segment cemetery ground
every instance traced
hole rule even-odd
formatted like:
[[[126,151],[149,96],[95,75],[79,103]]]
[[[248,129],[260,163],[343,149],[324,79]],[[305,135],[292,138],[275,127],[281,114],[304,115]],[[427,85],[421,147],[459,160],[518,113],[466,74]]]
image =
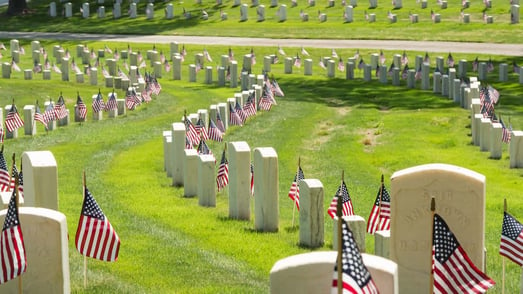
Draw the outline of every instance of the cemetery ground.
[[[283,74],[283,63],[272,65],[272,73],[286,93],[269,112],[260,112],[243,126],[228,129],[224,141],[246,141],[250,147],[272,147],[278,152],[280,225],[277,233],[255,232],[253,222],[228,219],[228,197],[226,191],[217,193],[217,208],[204,208],[198,205],[198,198],[183,198],[183,188],[173,188],[163,168],[162,132],[181,119],[185,110],[195,112],[232,97],[238,89],[204,84],[204,73],[199,72],[196,83],[187,83],[188,65],[195,54],[203,50],[202,46],[186,45],[188,60],[183,64],[182,81],[174,81],[168,72],[160,80],[162,91],[158,97],[121,117],[93,122],[90,97],[100,89],[106,99],[111,89],[104,86],[100,77],[98,87],[73,81],[63,82],[55,72],[49,82],[37,75],[31,80],[24,80],[23,72],[13,72],[10,79],[0,79],[0,101],[7,106],[14,100],[20,112],[24,105],[56,99],[62,93],[71,112],[78,92],[88,106],[88,122],[74,123],[46,133],[40,123],[35,137],[21,135],[4,143],[7,159],[14,151],[19,157],[24,151],[50,150],[57,160],[59,181],[59,209],[67,216],[72,293],[268,293],[270,269],[278,259],[312,250],[298,246],[298,216],[296,211],[293,227],[293,202],[286,196],[300,159],[306,178],[321,179],[325,190],[324,210],[326,210],[344,172],[356,215],[368,218],[383,173],[387,188],[393,172],[416,165],[438,162],[463,166],[486,176],[486,225],[487,273],[499,284],[489,293],[501,293],[501,257],[498,252],[503,211],[503,199],[507,198],[509,211],[516,217],[523,215],[523,202],[520,198],[522,170],[509,168],[508,147],[503,145],[503,158],[494,160],[471,144],[470,111],[463,109],[448,99],[428,91],[406,88],[403,79],[401,87],[363,81],[361,72],[356,70],[356,80],[345,80],[345,73],[337,72],[337,78],[327,78],[317,63],[320,56],[330,56],[331,49],[307,49],[314,58],[314,76],[303,76],[303,68],[294,68],[294,74]],[[73,242],[82,203],[82,172],[86,170],[87,185],[122,240],[119,259],[112,264],[90,259],[88,263],[88,287],[83,288],[83,257],[76,250]],[[492,72],[487,79],[502,93],[496,113],[512,123],[514,129],[522,129],[523,121],[521,97],[523,93],[517,74],[511,73],[507,83],[497,83],[497,72]],[[521,270],[515,264],[507,262],[506,288],[510,294],[519,290]],[[314,250],[332,250],[332,220],[325,218],[325,246]],[[81,42],[90,48],[128,49],[124,43]],[[57,43],[73,52],[78,41],[40,41],[48,51]],[[495,63],[523,62],[520,57],[480,56],[481,61],[491,57]],[[216,61],[221,54],[227,54],[228,46],[205,46]],[[276,47],[254,47],[258,59],[277,51]],[[238,59],[251,51],[251,47],[231,47]],[[224,143],[210,143],[211,150],[219,160]],[[29,56],[21,56],[20,68],[33,68]],[[153,45],[130,43],[133,50],[147,51]],[[366,235],[366,252],[373,253],[373,237]],[[366,61],[375,50],[360,50],[360,54]],[[454,58],[473,60],[476,54],[459,54]],[[354,49],[337,51],[340,56],[353,56]],[[157,44],[157,51],[169,52],[168,45]],[[262,65],[260,60],[254,67],[253,73],[261,73]],[[389,63],[397,52],[384,51]],[[425,52],[406,52],[410,59]],[[21,40],[21,45],[28,48],[31,40]],[[430,56],[446,56],[448,51]]]

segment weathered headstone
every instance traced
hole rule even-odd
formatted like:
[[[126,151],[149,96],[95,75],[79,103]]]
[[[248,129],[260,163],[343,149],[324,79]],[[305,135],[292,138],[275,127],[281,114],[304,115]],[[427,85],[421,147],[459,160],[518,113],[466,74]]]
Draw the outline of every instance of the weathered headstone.
[[[299,202],[300,206],[299,219],[300,224],[299,227],[299,240],[300,245],[312,248],[316,248],[322,246],[324,243],[324,218],[323,207],[324,193],[323,184],[318,179],[306,179],[299,182],[299,189],[300,195]]]
[[[502,82],[507,82],[508,80],[508,65],[506,63],[503,63],[499,64],[499,81]]]
[[[293,60],[291,57],[286,57],[284,60],[284,73],[287,74],[292,74]]]
[[[64,6],[65,12],[65,18],[71,18],[72,16],[72,4],[71,2],[67,2],[67,4],[66,2]]]
[[[367,64],[365,64],[363,68],[364,80],[366,82],[370,82],[372,78],[372,70],[371,65]]]
[[[251,200],[250,177],[250,148],[247,142],[241,141],[237,142],[230,142],[228,145],[229,177],[229,217],[235,219],[250,220],[250,204]]]
[[[38,207],[19,207],[19,218],[24,239],[25,256],[28,264],[26,271],[22,276],[24,281],[20,284],[17,278],[4,284],[0,285],[0,292],[5,293],[50,293],[65,294],[70,293],[69,252],[68,249],[68,231],[66,218],[64,214],[55,210]],[[0,211],[0,220],[3,224],[7,210]]]
[[[166,171],[167,177],[172,177],[172,165],[171,163],[173,154],[171,153],[172,148],[171,143],[172,145],[172,132],[169,130],[163,132],[163,137],[164,157],[164,170]]]
[[[50,17],[56,17],[57,15],[56,4],[57,3],[53,1],[53,2],[50,3],[49,9],[49,13]]]
[[[409,168],[395,172],[391,178],[391,208],[391,230],[390,251],[391,259],[398,264],[399,272],[399,293],[428,293],[431,273],[432,235],[431,198],[435,197],[435,212],[441,216],[447,223],[472,261],[478,268],[483,269],[485,264],[484,256],[485,216],[485,176],[473,171],[457,166],[445,164],[427,164]]]
[[[416,83],[415,80],[416,70],[412,69],[409,69],[407,73],[407,88],[414,88]]]
[[[267,232],[274,232],[279,230],[279,213],[278,190],[279,185],[278,176],[278,159],[276,151],[271,147],[260,147],[254,149],[254,169],[255,213],[255,230]]]
[[[374,235],[375,237],[375,255],[390,259],[390,230],[385,230],[387,231],[376,231]]]
[[[192,197],[198,195],[198,177],[194,175],[198,175],[198,167],[200,163],[198,152],[196,149],[184,149],[184,185],[183,183],[184,190],[184,197]]]
[[[481,81],[485,81],[487,78],[487,63],[485,62],[480,62],[478,66],[478,79]]]
[[[490,158],[495,159],[501,159],[502,155],[502,125],[499,123],[494,123],[494,121],[491,125],[490,132]]]
[[[229,112],[228,104],[223,102],[222,103],[218,103],[217,108],[218,106],[218,111],[220,115],[220,119],[221,119],[225,129],[226,131],[228,128],[228,120],[229,122],[228,115],[228,110]],[[213,119],[215,119],[214,116]]]
[[[241,4],[240,9],[240,21],[247,21],[248,19],[248,5],[246,4]]]
[[[492,123],[490,118],[483,118],[481,119],[480,128],[480,151],[485,152],[489,151],[490,145],[490,137],[491,139],[490,133],[491,123]]]
[[[25,105],[24,108],[24,134],[32,136],[36,134],[36,124],[34,119],[35,107],[34,105]]]
[[[518,4],[512,3],[511,8],[511,23],[514,24],[519,23],[519,14],[520,6]]]
[[[238,68],[237,61],[233,60],[230,64],[230,87],[232,88],[236,88],[238,85]]]
[[[441,93],[442,89],[442,77],[440,72],[435,72],[433,75],[433,92],[436,93]]]
[[[24,180],[24,200],[25,206],[41,207],[55,210],[59,210],[58,201],[58,183],[57,164],[53,154],[49,151],[27,151],[22,153],[22,165]]]
[[[198,201],[200,206],[211,207],[216,207],[215,175],[215,160],[214,156],[209,154],[199,155],[198,174],[198,185],[197,189],[198,197]]]
[[[82,4],[82,17],[85,18],[89,18],[89,11],[90,7],[89,9],[89,3],[86,2]]]
[[[122,13],[121,12],[121,4],[119,3],[114,3],[113,8],[113,17],[114,19],[118,19],[121,18]]]
[[[336,263],[337,251],[322,251],[295,255],[278,260],[271,269],[270,274],[270,293],[274,294],[293,293],[331,293],[333,277],[333,270]],[[398,289],[398,265],[392,261],[388,259],[373,255],[362,253],[363,262],[370,273],[376,286],[381,294],[396,294],[400,293]]]
[[[137,7],[136,3],[130,3],[129,13],[129,17],[132,19],[136,18],[137,16]]]
[[[523,131],[512,131],[509,147],[510,168],[523,168]]]
[[[358,215],[353,215],[349,216],[343,216],[343,218],[347,223],[353,234],[354,239],[359,248],[360,252],[365,252],[365,243],[366,227],[366,223],[364,218]],[[338,219],[336,215],[333,220],[332,243],[333,250],[337,251],[338,247]]]

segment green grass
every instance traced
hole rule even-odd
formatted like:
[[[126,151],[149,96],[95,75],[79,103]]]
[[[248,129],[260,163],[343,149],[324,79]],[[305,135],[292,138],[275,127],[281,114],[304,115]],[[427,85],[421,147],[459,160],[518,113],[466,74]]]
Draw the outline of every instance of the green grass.
[[[406,40],[428,40],[472,42],[519,43],[523,41],[523,29],[521,24],[510,24],[510,4],[494,2],[493,7],[488,9],[480,2],[474,2],[463,12],[470,14],[470,23],[464,24],[460,18],[461,5],[457,2],[449,2],[447,9],[441,9],[435,0],[428,1],[428,8],[422,9],[420,4],[413,0],[403,1],[402,9],[394,9],[388,1],[380,2],[376,8],[370,10],[368,1],[358,1],[358,5],[354,8],[354,23],[345,23],[343,17],[344,10],[339,0],[334,7],[327,7],[327,0],[317,1],[315,6],[310,6],[303,0],[298,0],[298,6],[292,7],[291,0],[283,0],[278,2],[288,6],[287,18],[286,22],[280,22],[277,13],[278,7],[270,7],[270,0],[258,1],[265,6],[265,21],[257,21],[256,7],[248,6],[248,21],[240,22],[240,7],[233,7],[233,0],[223,1],[222,5],[217,6],[215,1],[202,1],[201,5],[194,1],[176,1],[154,3],[155,17],[148,21],[145,16],[146,1],[140,1],[137,5],[138,16],[135,20],[128,17],[129,2],[124,1],[122,5],[122,18],[113,19],[112,4],[105,3],[106,18],[97,17],[97,8],[102,5],[94,1],[90,1],[90,18],[83,19],[79,9],[84,1],[70,1],[73,5],[73,18],[64,18],[61,13],[66,2],[55,1],[59,17],[53,18],[49,16],[49,1],[36,0],[28,3],[33,12],[28,15],[9,18],[3,25],[2,30],[9,31],[79,32],[94,33],[143,34],[222,36],[260,37],[277,38],[313,38],[320,37],[324,39],[383,39]],[[175,18],[165,19],[164,9],[169,4],[173,5]],[[368,23],[364,16],[365,12],[376,14],[376,23]],[[483,20],[483,11],[494,17],[494,24],[486,24]],[[432,11],[441,15],[441,23],[433,23],[430,16]],[[388,10],[397,15],[398,23],[391,23],[387,17]],[[328,14],[328,20],[321,24],[318,19],[318,11]],[[412,13],[419,15],[419,23],[411,23],[408,16]],[[303,22],[300,18],[300,11],[309,14],[309,22]],[[191,13],[192,19],[185,19],[182,14],[183,9]],[[208,20],[201,19],[202,9],[210,15]],[[220,17],[220,11],[228,14],[228,20],[222,21]],[[0,8],[0,13],[5,12],[6,8]],[[250,5],[250,1],[241,1]]]
[[[292,225],[293,203],[286,197],[300,157],[306,178],[317,178],[323,183],[325,191],[324,208],[326,212],[343,170],[356,213],[367,219],[383,173],[389,188],[392,172],[417,165],[436,162],[458,165],[485,175],[487,180],[486,239],[488,274],[499,283],[491,292],[501,294],[501,258],[498,253],[504,197],[508,199],[509,211],[518,218],[523,212],[520,191],[521,170],[509,168],[508,148],[504,144],[502,160],[490,160],[488,154],[471,145],[469,111],[459,108],[450,100],[427,91],[406,88],[404,80],[401,87],[363,82],[361,72],[356,71],[356,80],[346,81],[338,71],[337,78],[329,79],[317,65],[320,56],[328,56],[331,49],[311,49],[315,75],[303,76],[303,68],[294,68],[295,74],[284,75],[282,63],[273,66],[273,72],[286,94],[270,112],[261,112],[243,127],[233,127],[227,133],[225,141],[246,141],[250,147],[273,147],[278,152],[280,225],[277,233],[255,232],[253,221],[238,221],[228,219],[228,194],[218,192],[216,209],[199,207],[196,198],[183,198],[183,188],[173,188],[163,169],[162,131],[181,118],[185,110],[193,112],[224,100],[240,90],[203,85],[204,74],[198,73],[198,83],[187,83],[187,65],[195,54],[203,50],[200,46],[187,45],[188,56],[183,68],[182,81],[173,81],[168,75],[160,80],[163,90],[152,102],[119,118],[94,121],[62,127],[46,134],[39,124],[36,137],[23,136],[5,143],[6,155],[31,150],[50,150],[57,160],[59,180],[59,207],[68,219],[71,279],[72,292],[80,293],[268,293],[269,271],[276,261],[287,256],[312,251],[299,246],[299,232]],[[88,288],[83,288],[83,257],[75,250],[73,242],[82,201],[82,173],[87,172],[87,185],[120,236],[122,243],[119,259],[113,264],[89,259]],[[109,93],[100,77],[98,86],[61,81],[54,72],[51,81],[43,81],[41,76],[25,82],[22,73],[16,72],[0,84],[0,104],[8,105],[13,97],[20,111],[23,105],[55,98],[62,92],[71,111],[78,91],[90,107],[90,96],[98,92]],[[500,104],[495,109],[505,117],[509,115],[515,130],[523,125],[521,96],[523,92],[516,74],[510,73],[510,83],[498,83],[496,71],[488,75],[488,81],[501,92]],[[506,291],[513,294],[519,287],[520,275],[518,267],[509,262],[507,266]],[[331,250],[333,223],[325,217],[325,246],[314,250]],[[259,60],[252,72],[261,73],[261,56],[275,53],[276,48],[254,48]],[[87,43],[89,48],[100,49],[105,46],[122,51],[128,45],[113,43]],[[229,47],[206,46],[216,61]],[[521,58],[491,56],[495,63],[523,62]],[[251,47],[232,47],[238,59],[250,51]],[[30,56],[23,55],[21,68],[33,68]],[[130,44],[134,50],[147,51],[152,45]],[[373,253],[373,238],[367,234],[366,251]],[[210,144],[214,154],[220,154],[224,144]],[[74,55],[76,42],[61,42]],[[374,50],[361,50],[360,54],[367,62]],[[473,60],[476,54],[462,54],[453,58]],[[353,56],[353,50],[337,50],[342,57]],[[42,41],[49,53],[56,41]],[[412,64],[415,56],[425,53],[407,51]],[[387,63],[391,61],[394,52],[386,51]],[[157,45],[158,50],[169,52],[167,45]],[[22,46],[29,49],[29,40],[21,40]],[[3,51],[3,61],[10,60],[9,53]],[[431,55],[433,65],[436,56],[447,56],[443,53]],[[490,57],[479,55],[483,61]],[[217,66],[219,60],[208,65]]]

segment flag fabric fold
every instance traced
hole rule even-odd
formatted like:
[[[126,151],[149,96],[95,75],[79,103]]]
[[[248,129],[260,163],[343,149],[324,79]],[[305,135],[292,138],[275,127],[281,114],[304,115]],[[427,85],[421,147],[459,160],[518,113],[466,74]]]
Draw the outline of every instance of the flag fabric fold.
[[[8,132],[12,132],[15,130],[24,126],[24,123],[19,114],[16,107],[13,102],[10,110],[7,115],[5,120],[6,128]]]
[[[303,171],[300,166],[299,168],[298,166],[298,170],[295,175],[289,191],[288,194],[289,198],[294,202],[298,210],[300,209],[299,202],[299,181],[305,179]]]
[[[523,266],[523,226],[520,222],[507,212],[504,212],[500,245],[500,255],[504,256],[508,258],[520,266]]]
[[[378,289],[364,263],[360,252],[354,239],[353,234],[345,220],[341,218],[342,226],[342,252],[342,277],[343,293],[354,293],[375,294],[379,293]],[[338,270],[339,272],[337,262],[334,269],[331,291],[333,294],[338,293]]]
[[[77,249],[82,255],[105,261],[117,261],[120,245],[120,240],[118,235],[90,192],[85,186],[84,188],[84,198],[78,226],[75,238],[75,245]]]
[[[17,199],[15,190],[14,189],[9,202],[0,240],[0,285],[15,278],[25,272],[27,267],[27,262],[24,241],[19,218]]]
[[[228,162],[226,156],[226,152],[224,149],[221,159],[220,164],[218,168],[217,177],[216,182],[217,180],[217,185],[218,191],[219,191],[228,185],[229,180],[228,177]]]
[[[338,197],[341,193],[342,205],[342,215],[345,216],[349,216],[354,215],[354,212],[352,202],[346,185],[344,181],[343,181],[341,185],[338,187],[337,191],[332,200],[327,212],[331,217],[333,220],[336,215]]]
[[[477,268],[472,262],[462,247],[457,239],[441,216],[435,213],[433,221],[433,236],[432,253],[434,288],[434,293],[484,293],[496,283]]]
[[[367,233],[372,234],[379,230],[390,230],[390,196],[384,184],[382,183],[377,195],[376,199],[368,219],[367,224]]]

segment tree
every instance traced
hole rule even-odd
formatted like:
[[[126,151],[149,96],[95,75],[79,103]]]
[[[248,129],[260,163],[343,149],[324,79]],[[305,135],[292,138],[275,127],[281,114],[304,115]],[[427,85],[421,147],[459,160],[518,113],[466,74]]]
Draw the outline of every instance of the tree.
[[[14,15],[24,14],[28,12],[28,8],[26,0],[9,0],[8,4],[7,15],[13,16]]]

